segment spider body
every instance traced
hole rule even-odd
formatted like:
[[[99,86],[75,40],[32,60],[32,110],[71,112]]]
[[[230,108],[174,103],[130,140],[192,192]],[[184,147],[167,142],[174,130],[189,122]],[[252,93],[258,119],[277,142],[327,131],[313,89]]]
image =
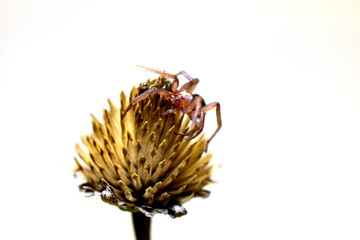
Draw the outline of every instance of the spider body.
[[[163,96],[163,98],[171,103],[172,107],[166,111],[161,115],[165,115],[173,113],[179,110],[188,115],[192,121],[192,126],[196,125],[193,129],[185,133],[177,132],[175,133],[185,136],[193,135],[184,140],[189,140],[197,137],[203,130],[205,118],[205,113],[209,111],[214,108],[216,108],[217,121],[218,127],[209,139],[207,140],[207,146],[209,143],[221,128],[221,122],[220,105],[217,101],[206,105],[204,99],[200,96],[192,93],[199,81],[197,78],[193,78],[188,75],[185,71],[182,71],[177,74],[169,74],[158,70],[140,66],[138,66],[157,73],[167,78],[173,79],[173,82],[171,86],[171,91],[161,88],[156,87],[149,89],[136,97],[131,101],[122,116],[122,120],[123,119],[132,106],[138,102],[146,98],[152,94],[157,94]],[[190,81],[186,83],[177,90],[179,84],[178,75],[182,75]]]
[[[178,93],[174,93],[170,94],[170,100],[172,104],[176,109],[181,110],[185,113],[189,113],[185,111],[187,109],[184,107],[188,106],[193,99],[193,97],[190,93],[184,92],[180,92]]]

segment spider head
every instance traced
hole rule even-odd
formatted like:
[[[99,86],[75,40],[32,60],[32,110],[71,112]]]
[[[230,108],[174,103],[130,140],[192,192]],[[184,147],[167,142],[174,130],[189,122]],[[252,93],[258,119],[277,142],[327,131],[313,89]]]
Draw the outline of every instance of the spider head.
[[[186,92],[181,92],[177,94],[176,94],[172,97],[171,101],[174,107],[178,109],[182,109],[188,106],[193,98],[191,94]]]

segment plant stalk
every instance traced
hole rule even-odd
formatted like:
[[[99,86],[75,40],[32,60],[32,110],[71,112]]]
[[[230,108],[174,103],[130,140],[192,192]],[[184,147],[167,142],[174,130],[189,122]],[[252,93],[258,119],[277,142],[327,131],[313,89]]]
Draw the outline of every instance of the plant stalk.
[[[132,215],[133,225],[136,237],[137,240],[150,240],[150,233],[151,223],[151,219],[150,217],[146,217],[143,213],[139,212],[133,212]]]

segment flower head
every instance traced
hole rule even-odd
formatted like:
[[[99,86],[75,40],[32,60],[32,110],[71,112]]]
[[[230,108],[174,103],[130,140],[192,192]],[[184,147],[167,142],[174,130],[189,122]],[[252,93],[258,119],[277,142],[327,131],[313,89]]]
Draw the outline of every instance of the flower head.
[[[162,115],[169,107],[169,102],[165,101],[161,96],[154,94],[135,105],[127,114],[124,119],[120,117],[132,99],[143,92],[154,87],[163,88],[170,90],[171,83],[162,76],[152,81],[148,81],[131,90],[129,102],[123,91],[121,94],[121,104],[120,108],[109,100],[110,110],[103,110],[103,124],[92,115],[93,133],[82,137],[83,146],[76,144],[76,149],[80,159],[75,158],[77,166],[76,172],[82,174],[86,182],[80,186],[80,190],[96,195],[100,195],[103,201],[116,206],[123,210],[134,212],[140,211],[149,217],[159,212],[175,217],[185,215],[187,210],[180,205],[196,196],[206,197],[210,193],[202,188],[211,182],[210,177],[213,168],[209,163],[212,155],[205,153],[207,141],[204,135],[191,141],[186,141],[182,135],[174,134],[178,132],[186,132],[190,127],[190,119],[180,111],[166,115]]]

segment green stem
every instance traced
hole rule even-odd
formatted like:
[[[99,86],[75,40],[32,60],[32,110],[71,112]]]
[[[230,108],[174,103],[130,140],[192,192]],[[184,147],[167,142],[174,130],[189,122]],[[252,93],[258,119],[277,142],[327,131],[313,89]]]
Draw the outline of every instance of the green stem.
[[[151,223],[151,219],[150,217],[146,217],[143,213],[139,212],[133,212],[132,215],[133,225],[136,237],[137,240],[150,240],[150,233]]]

